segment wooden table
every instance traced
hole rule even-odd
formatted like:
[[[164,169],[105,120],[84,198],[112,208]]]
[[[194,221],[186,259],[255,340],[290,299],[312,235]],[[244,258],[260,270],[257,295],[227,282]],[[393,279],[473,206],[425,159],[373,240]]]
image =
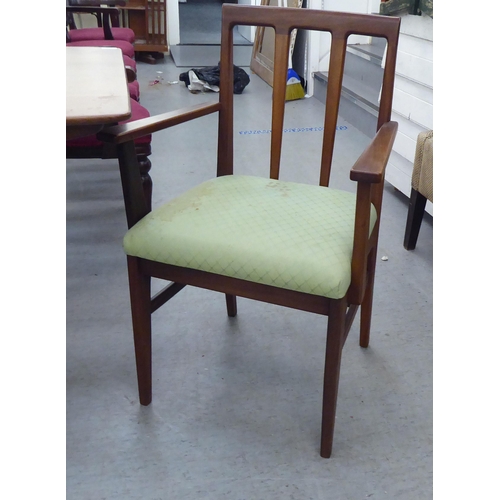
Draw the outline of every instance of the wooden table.
[[[131,112],[126,73],[121,50],[117,48],[105,47],[66,47],[66,138],[70,139],[96,133],[105,125],[125,120],[131,116]]]

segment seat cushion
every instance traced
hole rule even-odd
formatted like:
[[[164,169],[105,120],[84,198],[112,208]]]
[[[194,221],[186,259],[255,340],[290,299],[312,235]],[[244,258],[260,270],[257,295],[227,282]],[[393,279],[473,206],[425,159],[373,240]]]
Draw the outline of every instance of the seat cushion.
[[[69,30],[69,37],[71,42],[90,40],[105,40],[104,31],[102,27],[96,27],[94,28],[82,28]],[[122,40],[127,42],[133,44],[135,40],[135,35],[132,29],[125,27],[111,27],[114,40]]]
[[[134,46],[128,42],[120,40],[86,40],[84,41],[79,41],[66,43],[67,46],[79,46],[102,47],[113,47],[120,48],[123,54],[133,59],[135,53]]]
[[[355,194],[328,188],[247,176],[229,175],[207,181],[147,215],[127,232],[124,239],[124,250],[128,255],[168,264],[200,270],[249,281],[336,299],[344,297],[350,284],[355,206]],[[376,222],[376,211],[372,206],[371,230]]]
[[[99,147],[104,144],[96,138],[96,135],[91,135],[69,140],[66,143],[67,148],[84,147]],[[146,118],[150,116],[149,111],[132,98],[130,99],[131,109],[131,118],[119,123],[127,123],[138,120],[142,118]],[[150,134],[135,140],[135,144],[147,144],[151,142],[152,135]]]

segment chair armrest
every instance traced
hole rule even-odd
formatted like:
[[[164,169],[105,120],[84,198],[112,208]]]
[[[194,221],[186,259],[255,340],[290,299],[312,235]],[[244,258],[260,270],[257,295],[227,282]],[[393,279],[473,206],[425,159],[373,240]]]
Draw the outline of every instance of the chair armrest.
[[[104,7],[82,6],[67,6],[66,8],[67,12],[76,13],[104,14],[108,14],[119,13],[119,9],[116,7]]]
[[[219,111],[220,105],[218,102],[210,104],[205,103],[183,108],[177,110],[119,125],[109,127],[102,130],[97,136],[100,141],[109,143],[118,144],[133,140],[166,128]]]
[[[382,125],[370,144],[360,156],[352,168],[350,174],[350,179],[357,182],[376,183],[382,182],[385,169],[391,152],[398,128],[398,123],[394,121],[389,121]]]
[[[137,78],[136,72],[131,66],[125,65],[125,69],[127,78],[127,82],[130,83],[134,82]]]

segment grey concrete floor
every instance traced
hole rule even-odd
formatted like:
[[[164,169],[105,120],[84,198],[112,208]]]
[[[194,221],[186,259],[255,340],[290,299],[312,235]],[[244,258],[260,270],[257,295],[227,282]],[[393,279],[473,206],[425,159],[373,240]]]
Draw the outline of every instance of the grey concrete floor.
[[[326,460],[319,456],[322,383],[326,322],[323,317],[241,299],[237,318],[229,319],[226,314],[223,295],[189,287],[153,316],[153,403],[147,408],[138,404],[125,257],[121,245],[126,225],[116,160],[67,160],[67,498],[71,500],[284,499],[391,499],[420,500],[432,497],[432,218],[424,219],[416,250],[409,252],[402,247],[408,199],[386,184],[381,227],[371,343],[368,349],[358,347],[358,318],[344,347],[332,459]],[[216,117],[211,116],[155,134],[153,141],[152,168],[155,206],[215,174]],[[268,161],[264,154],[270,115],[264,111],[272,90],[254,74],[243,94],[236,97],[235,124],[236,172],[266,175]],[[320,131],[299,131],[322,126],[322,104],[313,98],[288,103],[282,179],[317,183]],[[217,95],[191,95],[182,83],[169,85],[187,68],[177,68],[168,57],[157,65],[138,64],[142,104],[155,114],[193,103],[217,99]],[[348,122],[340,122],[332,186],[355,190],[347,171],[368,140]],[[161,70],[164,84],[148,85]]]

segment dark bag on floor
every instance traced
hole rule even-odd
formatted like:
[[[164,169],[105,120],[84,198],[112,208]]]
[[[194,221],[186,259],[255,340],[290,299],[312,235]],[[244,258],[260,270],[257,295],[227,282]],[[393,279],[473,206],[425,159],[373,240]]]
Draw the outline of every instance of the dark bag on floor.
[[[206,82],[211,85],[215,85],[219,86],[220,82],[220,61],[218,66],[195,69],[189,70],[194,72],[198,79]],[[233,90],[235,94],[241,94],[250,81],[249,75],[241,68],[234,65],[234,71]],[[186,87],[190,84],[189,75],[189,71],[181,74],[180,73],[179,80],[185,83]]]

